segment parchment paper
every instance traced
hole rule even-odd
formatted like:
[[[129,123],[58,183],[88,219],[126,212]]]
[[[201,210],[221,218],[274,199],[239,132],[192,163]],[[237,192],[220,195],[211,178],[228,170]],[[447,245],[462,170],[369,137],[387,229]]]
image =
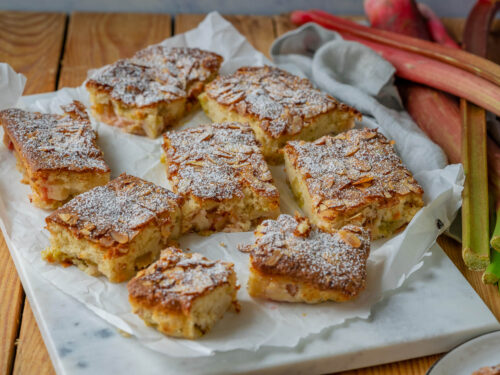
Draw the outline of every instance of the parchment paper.
[[[372,306],[383,297],[384,293],[400,286],[408,276],[422,266],[422,258],[436,239],[450,224],[461,204],[463,173],[460,164],[428,170],[428,160],[416,160],[412,156],[413,148],[429,151],[428,158],[433,161],[442,156],[435,154],[435,145],[419,133],[414,142],[407,142],[408,148],[400,151],[405,160],[410,160],[415,177],[425,190],[424,200],[426,205],[414,218],[403,232],[389,239],[373,243],[368,265],[367,289],[355,301],[344,303],[325,303],[318,305],[279,303],[251,299],[246,292],[248,255],[239,252],[235,247],[240,243],[248,244],[253,240],[253,233],[220,233],[207,237],[191,234],[181,238],[181,246],[203,254],[212,259],[224,259],[234,262],[241,288],[238,295],[242,308],[241,313],[227,313],[205,337],[195,341],[168,338],[148,327],[136,316],[131,313],[125,284],[111,284],[103,277],[97,278],[89,276],[74,267],[65,268],[44,262],[39,254],[48,244],[48,233],[44,228],[44,220],[48,213],[31,205],[28,200],[29,187],[20,183],[21,176],[15,166],[15,158],[2,143],[0,149],[0,227],[11,244],[10,251],[21,253],[24,259],[58,288],[75,298],[116,327],[137,337],[138,341],[152,349],[176,357],[189,357],[206,356],[218,351],[228,351],[238,349],[255,350],[264,345],[272,346],[293,347],[304,337],[342,323],[347,319],[368,317]],[[153,140],[126,134],[115,128],[94,121],[93,125],[99,134],[99,143],[112,170],[113,177],[125,172],[168,187],[163,166],[160,162],[161,139]],[[244,65],[259,65],[270,62],[252,47],[232,26],[216,13],[210,13],[197,29],[164,41],[165,45],[198,47],[217,52],[225,58],[222,74],[227,74]],[[22,97],[17,105],[22,108],[47,112],[60,112],[59,106],[77,98],[89,107],[88,94],[80,87],[46,94]],[[14,105],[22,90],[25,80],[5,64],[0,64],[0,96],[0,109]],[[281,212],[292,213],[298,209],[284,178],[283,165],[270,168],[281,193]],[[210,120],[199,110],[185,120],[179,128],[193,126]],[[390,129],[392,134],[397,133],[398,124],[396,120]],[[366,126],[376,126],[372,120],[365,119]],[[411,137],[412,133],[406,129],[405,137]]]

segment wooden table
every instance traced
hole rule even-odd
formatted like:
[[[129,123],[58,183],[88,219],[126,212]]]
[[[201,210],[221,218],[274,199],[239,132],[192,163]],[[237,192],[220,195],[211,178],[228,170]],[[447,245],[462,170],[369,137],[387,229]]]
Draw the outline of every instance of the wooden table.
[[[67,86],[78,86],[83,82],[88,69],[98,67],[124,57],[130,56],[139,49],[195,27],[205,15],[191,14],[182,14],[172,17],[167,14],[133,14],[73,13],[69,15],[58,13],[30,13],[9,11],[0,13],[0,61],[9,63],[15,70],[22,73],[28,78],[25,95],[50,91]],[[54,370],[40,334],[29,303],[25,298],[24,293],[4,240],[0,232],[0,263],[2,267],[0,274],[0,374],[54,374]],[[289,22],[287,16],[232,16],[226,17],[257,49],[267,54],[272,41],[278,36],[294,28]],[[461,259],[459,244],[442,236],[438,241],[440,245],[496,316],[500,320],[500,296],[494,287],[482,285],[481,274],[467,270]],[[343,374],[423,374],[441,355],[434,355],[416,359],[348,372]],[[451,33],[459,40],[463,26],[463,20],[446,18],[445,22]]]

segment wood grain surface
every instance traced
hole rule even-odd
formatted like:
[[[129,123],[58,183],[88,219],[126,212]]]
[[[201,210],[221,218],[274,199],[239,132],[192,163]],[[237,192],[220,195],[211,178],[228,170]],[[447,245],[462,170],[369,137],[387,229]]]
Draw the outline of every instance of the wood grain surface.
[[[88,69],[95,68],[133,54],[136,50],[160,41],[169,36],[173,29],[175,33],[184,32],[196,26],[205,16],[197,14],[180,14],[171,22],[169,15],[77,13],[71,14],[66,30],[66,42],[62,50],[65,16],[52,14],[0,12],[0,40],[7,40],[7,45],[0,42],[0,59],[9,63],[29,75],[28,88],[34,92],[51,90],[56,87],[77,86],[84,81]],[[0,369],[0,374],[14,373],[19,374],[55,374],[28,303],[24,307],[15,364],[12,365],[14,342],[18,328],[15,319],[20,316],[22,293],[13,266],[9,265],[5,273],[0,275]],[[267,55],[272,41],[278,36],[295,27],[289,23],[287,14],[272,17],[260,16],[225,16],[255,47]],[[496,288],[484,286],[480,280],[481,274],[467,270],[461,259],[459,244],[442,236],[438,242],[496,316],[500,319],[500,301]],[[400,374],[423,375],[440,355],[426,357],[341,373],[345,375],[377,375]],[[463,26],[463,19],[446,19],[445,23],[454,37],[460,37]],[[0,264],[6,264],[10,261],[5,244],[0,234]],[[45,55],[47,49],[39,46],[42,42],[51,47],[56,58]],[[58,61],[62,66],[56,83]],[[32,57],[34,51],[45,56]],[[38,44],[29,46],[30,41],[37,40]],[[26,30],[26,25],[31,25],[32,31]],[[39,24],[44,22],[48,22],[43,27]],[[43,65],[36,61],[44,61]],[[11,344],[5,345],[5,340]],[[4,316],[11,320],[6,321]]]
[[[52,91],[56,88],[56,81],[64,33],[66,16],[62,14],[46,13],[0,12],[0,61],[8,62],[16,71],[24,74],[28,78],[24,94],[30,94]],[[2,268],[0,275],[0,374],[7,374],[11,371],[15,354],[15,341],[18,335],[24,297],[21,285],[4,239],[0,232],[0,264]]]
[[[130,57],[138,50],[152,44],[157,43],[171,35],[171,17],[166,14],[153,14],[73,13],[70,18],[58,87],[78,86],[86,79],[88,69],[100,67],[113,62],[120,58]]]

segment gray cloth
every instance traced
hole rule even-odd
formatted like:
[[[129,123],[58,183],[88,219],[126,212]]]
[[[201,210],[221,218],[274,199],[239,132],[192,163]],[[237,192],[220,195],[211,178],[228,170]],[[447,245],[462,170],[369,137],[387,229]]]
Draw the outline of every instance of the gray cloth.
[[[363,114],[362,126],[371,127],[378,127],[383,134],[396,141],[396,148],[406,165],[413,171],[422,171],[422,161],[426,160],[426,169],[430,170],[443,168],[447,163],[446,157],[442,150],[422,132],[403,108],[397,91],[393,83],[394,67],[375,52],[359,43],[346,41],[337,33],[314,24],[309,23],[278,38],[271,47],[271,55],[276,65],[296,74],[309,78],[318,88],[329,93],[340,101],[356,108]]]

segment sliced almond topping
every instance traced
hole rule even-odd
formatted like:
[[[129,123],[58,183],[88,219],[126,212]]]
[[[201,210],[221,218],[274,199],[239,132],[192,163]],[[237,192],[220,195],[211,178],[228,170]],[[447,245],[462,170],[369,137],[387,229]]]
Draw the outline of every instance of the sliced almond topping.
[[[332,198],[334,199],[325,200],[323,203],[329,208],[334,208],[339,207],[344,205],[343,201],[340,199]]]
[[[351,232],[344,230],[339,230],[338,232],[341,239],[346,243],[351,246],[355,248],[359,248],[361,245],[361,241],[357,235]]]
[[[326,142],[326,137],[323,137],[319,139],[314,142],[315,145],[324,145]]]
[[[392,198],[392,194],[389,192],[385,191],[384,193],[384,197],[388,199]]]
[[[72,225],[76,224],[78,220],[78,216],[74,214],[68,213],[61,213],[57,216],[64,222],[70,225]]]
[[[370,182],[372,182],[373,178],[373,176],[365,176],[351,183],[354,185],[358,185],[363,184]]]
[[[281,257],[281,253],[278,251],[273,251],[272,255],[266,260],[265,264],[269,266],[273,266],[277,264],[279,261]]]
[[[111,237],[117,242],[121,244],[124,244],[128,242],[129,240],[128,234],[124,233],[116,232],[117,231],[112,231],[111,233]]]
[[[333,186],[335,182],[335,178],[332,176],[327,176],[323,181],[323,183],[322,184],[324,189],[329,189]]]
[[[107,236],[105,236],[101,238],[100,237],[99,242],[100,244],[105,247],[109,247],[109,246],[113,245],[114,241],[113,239]]]
[[[359,146],[355,145],[357,146],[352,146],[347,148],[346,151],[345,156],[348,157],[353,155],[359,150]]]

